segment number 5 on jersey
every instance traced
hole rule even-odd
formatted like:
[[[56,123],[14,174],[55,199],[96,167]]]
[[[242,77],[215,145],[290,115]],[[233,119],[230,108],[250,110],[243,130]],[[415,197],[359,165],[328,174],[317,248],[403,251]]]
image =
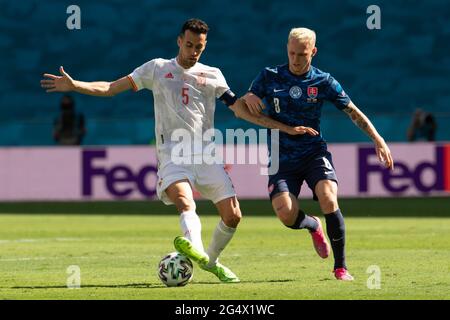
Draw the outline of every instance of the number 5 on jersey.
[[[189,96],[188,94],[189,88],[182,88],[182,101],[184,105],[187,105],[189,102]]]

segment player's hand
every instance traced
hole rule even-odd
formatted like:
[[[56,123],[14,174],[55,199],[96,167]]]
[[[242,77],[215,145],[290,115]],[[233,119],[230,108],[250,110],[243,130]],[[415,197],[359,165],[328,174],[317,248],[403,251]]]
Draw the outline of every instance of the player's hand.
[[[243,96],[243,99],[249,110],[253,115],[259,115],[265,107],[265,106],[261,99],[257,96],[250,92],[247,93],[247,94]]]
[[[299,135],[308,134],[312,136],[316,136],[320,133],[311,127],[298,126],[296,127],[290,127],[290,129],[288,133],[291,135]]]
[[[44,79],[40,81],[41,85],[42,88],[47,89],[46,91],[47,93],[52,92],[67,92],[73,90],[74,86],[74,81],[70,76],[70,75],[65,72],[62,66],[61,65],[60,70],[61,76],[57,76],[52,74],[44,74],[43,76],[49,79]]]
[[[375,142],[376,152],[378,158],[381,163],[387,168],[393,170],[394,168],[394,162],[389,148],[385,142],[384,139],[379,139],[379,140]]]

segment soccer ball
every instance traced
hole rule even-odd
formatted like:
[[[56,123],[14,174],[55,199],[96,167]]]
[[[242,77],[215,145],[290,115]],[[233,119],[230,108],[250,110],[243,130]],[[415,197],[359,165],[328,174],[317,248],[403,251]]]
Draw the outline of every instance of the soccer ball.
[[[158,273],[159,277],[164,284],[169,287],[182,286],[187,285],[193,276],[193,265],[191,261],[186,257],[182,255],[177,252],[171,252],[160,261]]]

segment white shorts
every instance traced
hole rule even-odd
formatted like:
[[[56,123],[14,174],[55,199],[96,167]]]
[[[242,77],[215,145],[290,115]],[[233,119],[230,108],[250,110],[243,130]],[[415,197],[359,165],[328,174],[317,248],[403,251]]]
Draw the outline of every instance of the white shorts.
[[[161,165],[158,171],[157,193],[158,197],[164,204],[169,205],[173,203],[168,197],[165,191],[170,185],[177,181],[187,179],[194,188],[205,198],[210,200],[214,203],[216,203],[227,198],[234,197],[236,194],[231,180],[223,165],[217,164],[201,164],[177,165],[172,162],[168,162]]]

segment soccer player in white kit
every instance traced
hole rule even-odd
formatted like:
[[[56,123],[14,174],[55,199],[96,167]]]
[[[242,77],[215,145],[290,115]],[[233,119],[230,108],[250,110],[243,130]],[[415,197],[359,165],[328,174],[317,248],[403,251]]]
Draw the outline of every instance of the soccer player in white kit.
[[[290,134],[318,134],[315,130],[308,127],[290,127],[271,119],[264,115],[252,115],[245,106],[243,100],[237,98],[230,90],[220,69],[201,64],[198,61],[206,45],[206,37],[209,29],[206,23],[198,19],[190,19],[184,23],[177,41],[180,51],[175,59],[154,59],[135,69],[131,74],[113,82],[85,82],[74,80],[60,67],[61,76],[43,74],[47,79],[41,80],[41,86],[49,92],[61,92],[74,91],[84,94],[96,96],[112,96],[130,89],[137,91],[144,89],[152,90],[154,96],[156,145],[158,161],[158,174],[157,195],[166,204],[175,204],[180,215],[180,224],[184,237],[175,237],[174,244],[176,249],[199,264],[201,268],[214,274],[223,282],[231,283],[241,281],[232,271],[217,261],[218,257],[233,237],[241,218],[241,213],[232,182],[224,169],[223,165],[192,162],[187,164],[181,164],[173,159],[172,151],[179,141],[172,141],[172,135],[177,130],[182,129],[193,137],[202,136],[204,132],[214,127],[214,114],[216,97],[228,105],[236,116],[265,127],[279,129]],[[204,249],[201,237],[201,223],[196,211],[192,187],[198,190],[204,197],[213,201],[219,212],[221,219],[214,231],[212,239],[207,250]],[[188,154],[183,154],[192,160],[197,156],[202,154],[203,144],[200,148],[194,149]]]

